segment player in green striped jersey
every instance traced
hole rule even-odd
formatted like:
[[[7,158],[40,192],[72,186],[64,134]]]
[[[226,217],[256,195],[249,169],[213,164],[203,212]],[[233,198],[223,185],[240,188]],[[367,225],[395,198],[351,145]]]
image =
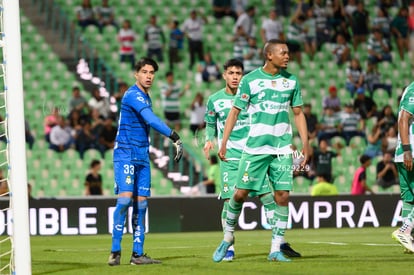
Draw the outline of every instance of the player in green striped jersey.
[[[207,104],[207,109],[205,118],[206,122],[206,142],[204,150],[207,159],[214,146],[214,141],[217,136],[218,144],[221,144],[225,122],[232,107],[240,80],[243,74],[243,66],[242,62],[236,59],[231,59],[223,65],[223,77],[226,83],[226,87],[220,90],[209,97]],[[246,111],[242,111],[238,118],[237,124],[234,128],[227,144],[227,161],[220,164],[222,179],[222,186],[220,196],[224,201],[222,213],[222,223],[224,229],[227,212],[228,202],[233,194],[238,172],[238,166],[250,127],[250,120],[249,115]],[[276,207],[268,181],[265,180],[259,192],[251,192],[249,196],[259,196],[261,201],[264,205],[266,217],[272,217]],[[288,243],[283,243],[281,248],[284,253],[291,257],[300,257],[301,255],[292,249]],[[223,260],[231,260],[234,255],[233,247],[230,247],[227,254]],[[268,224],[272,227],[273,219],[268,219]]]
[[[392,237],[402,244],[409,251],[414,252],[414,248],[413,239],[411,235],[414,225],[414,180],[413,159],[413,155],[412,151],[414,143],[414,81],[404,90],[400,103],[398,117],[398,142],[395,153],[395,158],[394,160],[397,166],[400,182],[401,196],[403,203],[402,211],[403,225],[392,233]]]
[[[289,51],[285,42],[271,39],[265,44],[263,52],[266,62],[264,66],[253,71],[242,78],[231,110],[226,121],[221,144],[218,154],[222,161],[227,161],[227,146],[230,136],[242,110],[247,110],[251,118],[250,128],[238,169],[239,173],[237,179],[235,192],[228,205],[228,211],[225,228],[224,239],[213,255],[213,261],[220,262],[224,257],[228,248],[234,243],[233,233],[244,202],[250,191],[260,191],[267,176],[272,185],[277,206],[274,217],[274,226],[272,230],[272,236],[271,247],[268,259],[272,261],[289,261],[280,250],[288,220],[289,212],[288,208],[289,192],[292,188],[293,182],[292,143],[292,128],[289,118],[289,109],[292,109],[296,126],[303,144],[303,159],[298,168],[305,167],[309,154],[308,136],[305,117],[302,111],[303,104],[299,84],[296,78],[285,70],[289,60]]]
[[[204,148],[205,158],[209,158],[210,152],[214,147],[214,141],[217,136],[219,145],[222,139],[225,121],[232,106],[239,83],[243,75],[243,63],[237,59],[229,59],[223,66],[223,77],[226,83],[226,87],[213,94],[208,98],[205,118],[206,124],[206,142]],[[238,166],[249,130],[249,115],[243,111],[240,115],[227,145],[228,153],[228,162],[220,162],[221,182],[221,191],[219,197],[224,200],[221,218],[224,231],[225,221],[227,214],[228,202],[234,193],[234,189],[238,172]],[[251,194],[252,196],[259,195],[267,213],[274,213],[276,206],[272,196],[269,184],[265,182],[262,192],[255,194]],[[233,260],[234,254],[234,247],[230,246],[223,260],[228,261]]]

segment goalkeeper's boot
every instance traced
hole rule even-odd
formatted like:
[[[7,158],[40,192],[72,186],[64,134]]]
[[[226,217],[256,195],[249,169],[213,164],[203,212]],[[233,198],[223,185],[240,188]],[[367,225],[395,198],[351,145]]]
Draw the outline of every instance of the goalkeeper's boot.
[[[285,256],[290,257],[301,257],[301,255],[300,253],[295,251],[290,245],[289,243],[284,243],[280,245],[280,250]]]
[[[234,238],[231,242],[227,242],[223,240],[220,244],[216,250],[213,255],[213,260],[214,262],[218,262],[222,261],[224,257],[225,257],[229,247],[234,243]]]
[[[150,264],[160,264],[161,262],[161,261],[154,259],[150,258],[147,254],[140,255],[140,256],[135,253],[134,252],[131,256],[130,263],[132,265]]]
[[[288,262],[292,261],[291,260],[285,257],[282,252],[278,251],[274,252],[273,252],[268,255],[268,260],[271,261]]]
[[[413,237],[409,234],[404,233],[397,229],[392,234],[392,238],[397,241],[402,245],[408,250],[412,252],[414,252]]]
[[[120,263],[121,253],[119,252],[111,252],[111,253],[108,260],[108,265],[113,266],[120,265]]]
[[[227,251],[224,258],[223,257],[223,261],[233,261],[234,257],[235,257],[235,253],[234,250],[227,250]]]

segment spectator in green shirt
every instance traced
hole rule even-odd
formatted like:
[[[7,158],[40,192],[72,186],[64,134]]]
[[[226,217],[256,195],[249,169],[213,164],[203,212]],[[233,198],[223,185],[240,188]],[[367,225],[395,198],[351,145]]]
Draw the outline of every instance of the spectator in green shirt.
[[[211,156],[210,157],[210,166],[208,170],[208,176],[207,180],[203,181],[203,185],[205,186],[206,193],[208,194],[212,194],[216,193],[216,190],[220,190],[221,179],[220,174],[220,170],[217,156],[213,155]]]

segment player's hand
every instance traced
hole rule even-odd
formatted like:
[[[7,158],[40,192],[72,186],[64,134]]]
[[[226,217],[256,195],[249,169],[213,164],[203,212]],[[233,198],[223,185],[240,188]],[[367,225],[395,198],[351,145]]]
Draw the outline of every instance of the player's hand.
[[[213,148],[214,150],[214,146],[213,142],[209,141],[208,140],[205,144],[204,149],[203,147],[204,154],[207,160],[208,159],[209,161],[210,157],[210,152]]]
[[[413,167],[413,162],[412,155],[411,151],[404,151],[403,157],[404,165],[406,169],[406,170],[411,171]]]
[[[224,146],[222,146],[219,151],[218,153],[218,157],[223,161],[227,161],[226,157],[225,159],[226,151],[226,147]]]
[[[182,142],[180,139],[179,135],[174,131],[173,130],[169,138],[173,141],[173,144],[176,149],[176,154],[174,158],[174,159],[177,163],[181,158],[183,154],[183,147]]]
[[[179,162],[183,154],[183,146],[181,140],[179,140],[173,143],[174,147],[175,145],[176,150],[176,154],[174,158],[175,161],[178,162]]]
[[[300,165],[302,168],[306,167],[307,164],[310,158],[310,150],[309,146],[304,146],[302,149],[303,160],[302,161]]]

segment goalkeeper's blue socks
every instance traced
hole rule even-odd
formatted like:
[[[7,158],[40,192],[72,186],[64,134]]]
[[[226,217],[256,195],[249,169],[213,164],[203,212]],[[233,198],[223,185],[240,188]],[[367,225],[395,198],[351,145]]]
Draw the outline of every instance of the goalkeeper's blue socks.
[[[143,201],[134,202],[133,205],[133,240],[133,252],[140,256],[144,254],[143,247],[144,247],[145,235],[145,218],[148,205],[147,200],[143,200]]]
[[[123,233],[125,221],[129,206],[130,206],[131,202],[131,198],[125,197],[120,197],[117,199],[117,203],[116,208],[114,212],[113,219],[112,242],[112,246],[111,251],[114,252],[120,252],[121,250],[121,244]]]

